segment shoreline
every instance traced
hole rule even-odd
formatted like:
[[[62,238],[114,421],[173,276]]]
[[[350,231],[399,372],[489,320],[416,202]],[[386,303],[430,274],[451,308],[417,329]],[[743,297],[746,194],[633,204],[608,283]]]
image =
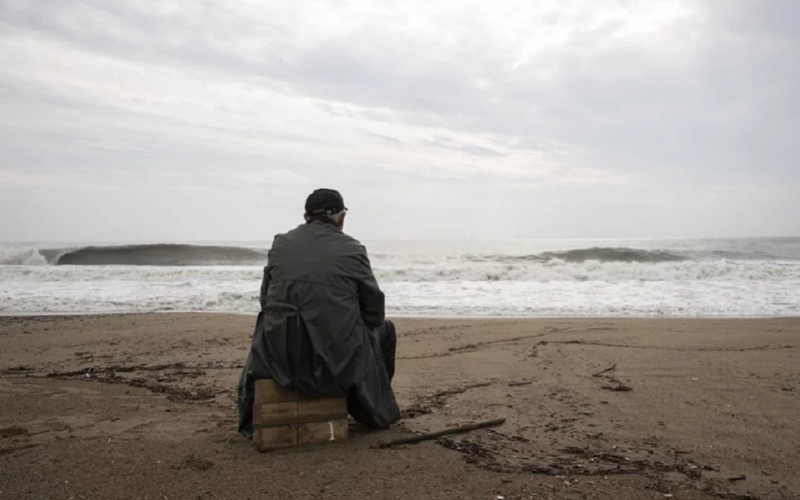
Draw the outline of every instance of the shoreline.
[[[745,499],[800,499],[800,420],[800,318],[395,318],[398,334],[397,371],[393,384],[404,418],[389,431],[373,432],[353,426],[347,443],[260,455],[236,433],[236,385],[250,345],[254,316],[217,313],[119,313],[98,315],[0,316],[0,493],[5,497],[26,500],[59,496],[94,498],[254,498],[264,494],[289,498],[504,498],[514,500],[554,497],[633,500],[671,495],[682,500]],[[378,451],[373,446],[388,439],[502,417],[505,425],[436,441]],[[36,470],[39,481],[30,481],[30,470]]]
[[[461,315],[457,316],[443,315],[387,315],[385,319],[396,320],[416,319],[429,320],[547,320],[672,320],[769,320],[793,319],[800,320],[800,316],[772,316],[768,315],[738,316],[670,316],[666,315],[650,316],[507,316],[480,315],[476,316]],[[166,315],[170,314],[183,315],[203,315],[258,316],[258,311],[250,312],[186,310],[172,310],[168,311],[125,311],[115,312],[101,311],[93,312],[89,311],[75,312],[0,312],[0,318],[64,317],[65,318],[85,316],[90,317],[145,315]]]

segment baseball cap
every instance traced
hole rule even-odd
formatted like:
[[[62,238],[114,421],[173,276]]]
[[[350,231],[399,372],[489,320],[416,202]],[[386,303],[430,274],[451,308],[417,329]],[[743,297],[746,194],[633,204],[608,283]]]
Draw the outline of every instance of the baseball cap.
[[[328,213],[337,213],[343,210],[347,210],[344,204],[343,198],[337,190],[321,188],[323,189],[317,189],[310,194],[307,199],[305,205],[306,214],[311,215],[318,215]]]

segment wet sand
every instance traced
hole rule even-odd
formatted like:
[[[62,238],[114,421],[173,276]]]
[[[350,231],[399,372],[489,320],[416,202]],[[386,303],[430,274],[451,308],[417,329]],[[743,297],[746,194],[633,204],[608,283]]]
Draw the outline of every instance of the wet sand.
[[[396,389],[405,419],[389,431],[373,432],[354,426],[346,443],[259,455],[236,431],[235,387],[249,344],[255,317],[205,314],[150,314],[138,315],[0,318],[0,499],[189,499],[326,498],[605,499],[783,499],[800,498],[800,319],[713,320],[647,319],[400,319]],[[505,425],[420,444],[378,450],[375,445],[385,440],[493,418],[507,418]]]

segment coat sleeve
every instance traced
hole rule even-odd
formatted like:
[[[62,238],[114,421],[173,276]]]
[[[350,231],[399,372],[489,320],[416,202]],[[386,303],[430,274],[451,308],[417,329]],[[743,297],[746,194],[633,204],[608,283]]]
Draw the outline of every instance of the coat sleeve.
[[[385,297],[378,284],[375,278],[365,249],[362,247],[361,252],[359,252],[358,259],[359,270],[358,275],[358,286],[359,302],[362,318],[367,326],[374,329],[382,325],[385,318]]]

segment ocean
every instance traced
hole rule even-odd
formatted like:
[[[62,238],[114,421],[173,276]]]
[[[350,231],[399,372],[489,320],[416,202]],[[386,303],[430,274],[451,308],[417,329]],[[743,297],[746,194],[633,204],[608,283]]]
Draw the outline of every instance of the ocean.
[[[800,316],[800,238],[753,238],[716,240],[523,240],[483,241],[365,241],[377,279],[387,297],[388,316],[499,317],[751,317]],[[130,245],[36,244],[0,244],[0,314],[50,314],[194,311],[254,314],[258,312],[258,294],[269,242],[211,243]]]

